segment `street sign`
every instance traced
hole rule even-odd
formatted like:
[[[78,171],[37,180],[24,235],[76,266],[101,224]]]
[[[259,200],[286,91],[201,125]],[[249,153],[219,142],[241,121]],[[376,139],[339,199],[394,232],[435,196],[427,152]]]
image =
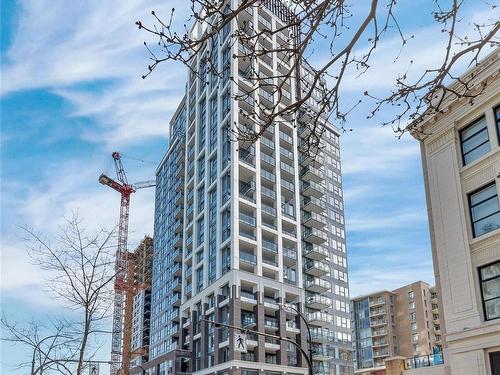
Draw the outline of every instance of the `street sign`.
[[[91,363],[89,367],[89,375],[99,375],[99,364],[97,363]]]
[[[247,335],[244,333],[239,333],[235,332],[234,335],[234,345],[235,351],[243,353],[247,353]]]

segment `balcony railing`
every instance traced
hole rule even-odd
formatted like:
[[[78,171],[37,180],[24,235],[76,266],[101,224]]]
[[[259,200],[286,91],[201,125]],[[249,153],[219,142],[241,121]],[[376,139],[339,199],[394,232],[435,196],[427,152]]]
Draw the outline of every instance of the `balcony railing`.
[[[276,253],[278,252],[278,245],[275,243],[270,241],[264,240],[262,240],[262,248],[266,250],[271,252]]]
[[[240,212],[239,216],[241,221],[251,226],[255,226],[256,224],[256,220],[253,216]]]
[[[420,368],[427,367],[435,366],[444,364],[443,353],[435,353],[435,354],[423,356],[407,359],[405,361],[405,370]]]
[[[247,263],[254,265],[256,264],[256,255],[253,255],[255,254],[240,251],[240,260]]]

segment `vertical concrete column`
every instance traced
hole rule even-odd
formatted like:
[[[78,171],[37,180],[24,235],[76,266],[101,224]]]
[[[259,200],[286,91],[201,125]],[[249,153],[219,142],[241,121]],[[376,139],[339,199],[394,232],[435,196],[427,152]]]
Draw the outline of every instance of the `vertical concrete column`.
[[[200,341],[201,347],[201,369],[207,368],[208,366],[208,328],[209,324],[208,323],[204,321],[200,321],[201,343]],[[208,304],[204,303],[203,306],[203,314],[201,314],[197,315],[197,319],[206,318],[206,316],[205,312],[208,308]]]
[[[231,288],[231,295],[229,303],[229,324],[240,327],[241,325],[241,314],[240,299],[235,297],[241,293],[237,293],[237,288],[242,288],[234,285]],[[235,351],[234,342],[234,337],[235,333],[236,333],[234,329],[229,329],[229,360],[241,360],[241,353]]]
[[[189,349],[191,354],[190,357],[190,366],[189,366],[191,371],[194,372],[195,366],[194,367],[195,361],[194,344],[195,328],[194,324],[196,317],[196,313],[195,311],[191,311],[190,316],[190,322],[189,326],[188,331],[190,335]]]
[[[307,328],[304,322],[299,315],[296,315],[295,320],[297,325],[300,329],[300,334],[297,335],[297,343],[304,349],[306,353],[309,353],[308,337],[308,333]],[[298,366],[307,368],[308,366],[307,361],[303,354],[297,349],[298,362]],[[302,303],[298,303],[297,307],[299,311],[304,312],[304,307]]]
[[[264,319],[265,321],[265,314],[263,302],[262,292],[257,292],[256,295],[257,300],[257,304],[254,308],[254,312],[256,317],[256,330],[259,332],[265,332]],[[255,354],[256,358],[256,362],[260,362],[265,363],[265,337],[260,335],[258,337],[258,345],[257,350]]]
[[[286,337],[286,312],[282,307],[276,312],[275,317],[278,319],[279,327],[278,335],[282,337]],[[288,364],[288,358],[287,354],[288,342],[284,341],[280,341],[280,350],[278,354],[278,358],[277,359],[279,364],[286,365]],[[280,297],[279,303],[284,303],[284,299]]]
[[[386,359],[385,361],[386,371],[386,375],[399,375],[403,374],[404,368],[404,363],[405,357],[396,356],[395,357],[391,357]]]
[[[220,333],[220,329],[216,328],[215,327],[214,334],[214,364],[219,364],[220,362],[219,349],[220,337],[221,337]],[[221,322],[221,315],[220,311],[219,304],[222,300],[222,296],[218,294],[216,296],[216,306],[214,310],[214,320],[217,322]]]

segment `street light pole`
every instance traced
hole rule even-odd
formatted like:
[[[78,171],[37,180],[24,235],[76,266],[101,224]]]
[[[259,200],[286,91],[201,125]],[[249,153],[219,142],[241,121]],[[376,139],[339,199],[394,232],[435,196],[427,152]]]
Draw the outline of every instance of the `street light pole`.
[[[281,308],[287,309],[287,308],[297,313],[299,316],[303,321],[307,329],[308,335],[308,342],[309,356],[309,360],[312,364],[313,360],[313,359],[312,338],[310,326],[307,320],[303,314],[297,309],[291,305],[279,303],[278,306],[283,307]]]
[[[225,327],[238,330],[245,333],[251,333],[262,336],[276,339],[287,342],[292,344],[300,350],[302,354],[306,359],[307,364],[309,369],[309,375],[314,375],[313,373],[312,362],[307,353],[297,342],[286,337],[279,336],[257,331],[251,330],[236,326],[214,321],[207,319],[203,318],[199,320],[212,324],[217,328]]]

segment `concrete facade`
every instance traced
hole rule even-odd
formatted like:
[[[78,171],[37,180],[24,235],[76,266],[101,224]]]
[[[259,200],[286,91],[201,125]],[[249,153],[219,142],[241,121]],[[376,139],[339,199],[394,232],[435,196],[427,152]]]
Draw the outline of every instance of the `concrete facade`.
[[[463,76],[464,80],[473,77],[473,91],[483,90],[482,94],[472,100],[464,98],[445,101],[444,112],[426,118],[412,133],[420,142],[423,164],[436,284],[442,301],[443,316],[440,328],[446,342],[444,356],[446,366],[453,375],[499,375],[498,365],[500,346],[500,302],[495,296],[500,295],[499,281],[494,272],[500,259],[500,231],[495,211],[498,206],[498,194],[500,190],[500,153],[498,123],[498,107],[500,103],[499,54],[498,49]],[[488,188],[488,207],[474,207],[479,195]],[[483,127],[480,136],[481,140],[471,145],[478,132],[469,137],[468,133],[472,126]],[[482,271],[487,266],[491,267],[488,272],[492,277],[488,285],[482,282]],[[453,84],[453,89],[461,89],[458,82]],[[485,210],[491,210],[492,214],[482,216]]]
[[[257,127],[247,114],[259,106],[283,107],[298,95],[296,82],[287,82],[281,99],[268,83],[256,89],[248,76],[254,71],[272,81],[279,70],[292,67],[291,60],[275,52],[244,59],[233,59],[246,45],[231,36],[240,25],[252,25],[252,32],[264,29],[281,30],[291,13],[281,1],[270,0],[242,12],[215,37],[205,42],[190,62],[199,75],[188,70],[185,96],[171,121],[170,145],[157,171],[151,322],[150,362],[144,366],[149,375],[164,375],[172,373],[221,374],[307,374],[306,362],[298,349],[288,342],[249,333],[247,353],[235,351],[233,337],[239,330],[206,323],[203,319],[292,339],[306,349],[306,326],[294,309],[299,310],[312,328],[313,366],[316,374],[352,375],[351,335],[339,138],[339,131],[324,119],[323,146],[314,157],[303,152],[303,144],[310,131],[311,114],[320,111],[315,98],[310,98],[302,111],[289,118],[280,118],[266,129],[256,142],[235,140],[230,131],[242,127]],[[273,49],[292,41],[283,31],[264,37],[264,43]],[[207,30],[208,24],[195,23],[191,31],[192,38],[197,39]],[[204,67],[208,59],[223,72],[219,75],[207,73]],[[299,65],[300,73],[311,77],[310,68],[305,61]],[[234,9],[238,1],[228,1]],[[235,100],[243,92],[243,98]]]
[[[352,299],[353,332],[354,338],[356,373],[362,374],[367,371],[375,373],[384,369],[386,360],[395,356],[400,356],[405,359],[426,356],[441,351],[440,318],[437,292],[425,282],[418,281],[392,291],[382,291],[358,297]]]

